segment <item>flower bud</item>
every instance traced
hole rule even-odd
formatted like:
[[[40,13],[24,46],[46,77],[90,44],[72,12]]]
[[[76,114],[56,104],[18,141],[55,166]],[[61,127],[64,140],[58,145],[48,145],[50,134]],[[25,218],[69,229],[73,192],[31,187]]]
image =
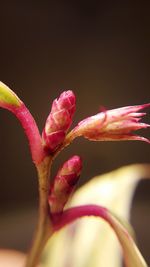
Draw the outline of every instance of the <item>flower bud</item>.
[[[45,127],[43,131],[42,136],[44,143],[45,147],[49,150],[50,153],[54,152],[57,148],[63,141],[68,130],[72,122],[72,118],[74,114],[75,110],[75,97],[74,93],[70,90],[69,90],[62,93],[59,98],[54,100],[52,106],[51,111],[46,121]]]
[[[145,128],[150,127],[150,125],[149,125],[145,123],[140,123],[141,117],[145,115],[145,113],[138,112],[138,111],[150,106],[150,104],[143,104],[145,105],[132,106],[124,107],[107,111],[101,112],[93,116],[87,118],[82,121],[73,129],[69,135],[70,140],[72,140],[76,137],[79,136],[83,136],[88,139],[94,141],[109,141],[132,140],[138,140],[145,141],[149,143],[150,141],[146,138],[139,136],[133,134],[132,131]]]
[[[61,168],[59,170],[54,180],[53,184],[50,189],[49,200],[49,202],[51,213],[57,213],[62,212],[65,205],[68,200],[69,197],[75,187],[80,175],[82,166],[82,162],[80,157],[75,155],[63,164]]]

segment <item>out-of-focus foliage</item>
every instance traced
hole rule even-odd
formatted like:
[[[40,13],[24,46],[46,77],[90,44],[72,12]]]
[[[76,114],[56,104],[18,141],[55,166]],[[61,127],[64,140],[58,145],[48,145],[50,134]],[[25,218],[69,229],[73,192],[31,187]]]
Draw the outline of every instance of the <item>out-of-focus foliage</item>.
[[[98,267],[102,266],[109,267],[113,266],[117,267],[121,267],[121,251],[115,235],[111,228],[103,221],[97,218],[91,217],[85,217],[75,222],[56,233],[54,235],[48,243],[44,253],[44,266],[59,267],[64,267],[68,266],[75,267]],[[150,164],[136,164],[124,167],[123,167],[111,172],[94,178],[89,182],[77,190],[70,201],[69,206],[74,206],[86,204],[98,204],[107,207],[124,221],[128,222],[132,197],[136,186],[138,182],[141,178],[146,178],[150,177]],[[128,223],[126,226],[131,234],[134,234]],[[138,266],[147,266],[145,265],[135,265]],[[130,266],[136,266],[131,264]]]

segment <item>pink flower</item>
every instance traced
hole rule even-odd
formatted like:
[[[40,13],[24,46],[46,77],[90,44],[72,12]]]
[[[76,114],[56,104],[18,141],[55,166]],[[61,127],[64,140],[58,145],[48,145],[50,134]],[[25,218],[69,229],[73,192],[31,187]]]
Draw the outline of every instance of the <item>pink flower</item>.
[[[54,152],[57,148],[63,141],[65,137],[66,133],[70,126],[72,122],[72,118],[74,114],[75,110],[75,103],[76,101],[74,93],[70,90],[69,90],[62,93],[59,98],[54,100],[52,106],[51,111],[46,121],[45,127],[43,131],[42,136],[44,143],[44,144],[48,149],[50,153]]]
[[[50,209],[52,213],[57,213],[62,211],[64,206],[68,200],[68,199],[74,188],[79,178],[81,172],[82,164],[81,158],[78,156],[76,155],[72,157],[62,165],[57,174],[54,180],[53,184],[50,189],[49,200]]]
[[[90,140],[97,141],[112,141],[117,140],[115,141],[124,140],[139,140],[143,141],[150,142],[148,139],[137,135],[135,135],[131,132],[136,130],[145,128],[150,127],[150,125],[143,123],[140,122],[142,115],[143,117],[146,113],[137,112],[145,108],[150,106],[150,104],[145,104],[143,105],[131,106],[114,109],[102,112],[99,113],[95,115],[85,119],[78,124],[72,131],[70,134],[71,139],[73,139],[78,136],[83,136],[88,139]]]

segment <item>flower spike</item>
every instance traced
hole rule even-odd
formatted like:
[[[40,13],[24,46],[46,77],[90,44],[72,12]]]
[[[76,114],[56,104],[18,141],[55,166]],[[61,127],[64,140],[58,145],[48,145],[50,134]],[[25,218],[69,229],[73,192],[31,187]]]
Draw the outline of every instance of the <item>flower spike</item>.
[[[63,211],[64,206],[68,200],[79,178],[81,172],[82,164],[81,158],[78,156],[76,155],[72,157],[67,161],[65,162],[59,170],[55,178],[54,177],[54,182],[50,189],[49,200],[50,209],[51,213],[59,213]]]
[[[133,131],[145,128],[150,127],[150,125],[145,123],[140,123],[141,117],[145,115],[145,113],[139,112],[137,112],[145,108],[150,107],[150,104],[145,104],[143,105],[131,106],[114,109],[102,112],[99,113],[93,116],[87,118],[82,121],[72,130],[68,136],[68,137],[72,141],[75,137],[79,136],[83,136],[88,139],[94,141],[110,141],[133,140],[137,140],[144,141],[150,143],[150,141],[146,138],[139,136],[133,134],[132,131]]]
[[[66,133],[70,126],[72,122],[72,118],[74,114],[75,110],[75,97],[74,93],[70,90],[69,90],[62,93],[59,98],[54,100],[52,106],[51,111],[46,121],[45,127],[42,134],[43,141],[46,149],[47,150],[52,154],[63,141],[65,137]]]

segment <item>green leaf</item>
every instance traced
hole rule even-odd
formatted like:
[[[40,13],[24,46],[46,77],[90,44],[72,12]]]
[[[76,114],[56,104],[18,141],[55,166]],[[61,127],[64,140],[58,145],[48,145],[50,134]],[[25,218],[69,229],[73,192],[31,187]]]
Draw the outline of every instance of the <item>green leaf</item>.
[[[21,101],[17,96],[9,87],[4,84],[5,83],[0,82],[0,106],[4,107],[2,106],[9,105],[19,107],[21,105]]]
[[[68,266],[75,267],[98,267],[102,266],[109,267],[121,267],[121,260],[120,245],[116,240],[116,236],[110,227],[105,222],[93,217],[86,218],[88,217],[76,221],[55,234],[48,243],[45,252],[45,267],[49,266],[54,267],[64,267]],[[119,222],[117,218],[121,217],[125,221],[129,219],[130,206],[134,190],[140,178],[150,177],[150,164],[137,164],[135,165],[127,166],[106,174],[94,178],[89,182],[78,190],[74,195],[69,205],[70,206],[74,206],[86,204],[96,204],[104,206],[111,210],[110,217],[112,220],[112,226],[115,231],[121,231],[121,228],[118,228]],[[123,245],[123,249],[126,256],[126,266],[135,267],[142,267],[146,265],[132,239],[130,240],[129,235],[124,235],[118,232],[122,240],[120,239]],[[117,217],[112,214],[117,214]],[[131,253],[127,253],[130,251],[131,249]]]

